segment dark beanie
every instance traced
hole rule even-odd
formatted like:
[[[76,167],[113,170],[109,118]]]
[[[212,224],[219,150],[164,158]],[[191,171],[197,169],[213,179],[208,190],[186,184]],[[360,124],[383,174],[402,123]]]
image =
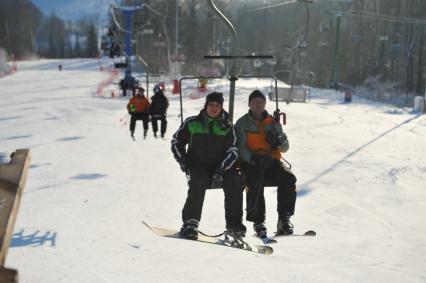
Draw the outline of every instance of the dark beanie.
[[[258,90],[254,90],[249,96],[249,102],[248,102],[250,105],[250,101],[255,98],[258,97],[263,98],[266,102],[266,98],[265,96],[262,92]]]
[[[224,101],[223,94],[219,92],[213,92],[209,94],[206,97],[205,108],[209,102],[215,102],[221,104],[222,106]]]

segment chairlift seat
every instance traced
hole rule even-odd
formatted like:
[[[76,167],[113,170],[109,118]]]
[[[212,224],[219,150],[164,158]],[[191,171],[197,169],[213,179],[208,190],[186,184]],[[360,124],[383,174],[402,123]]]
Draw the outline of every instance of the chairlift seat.
[[[276,96],[278,99],[278,101],[283,101],[288,103],[293,102],[308,102],[310,99],[310,88],[303,86],[294,86],[293,89],[290,87],[277,87],[277,97],[274,92],[272,88],[269,93],[269,99],[272,101],[276,101]]]

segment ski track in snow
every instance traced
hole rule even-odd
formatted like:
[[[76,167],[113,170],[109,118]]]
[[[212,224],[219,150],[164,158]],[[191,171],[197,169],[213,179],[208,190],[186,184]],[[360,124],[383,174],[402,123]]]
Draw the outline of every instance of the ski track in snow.
[[[426,225],[424,218],[426,211],[426,160],[426,117],[409,111],[355,97],[351,104],[343,104],[343,94],[332,90],[313,89],[310,103],[279,104],[280,109],[288,114],[285,128],[291,147],[284,157],[291,163],[298,180],[298,198],[295,215],[292,219],[297,233],[316,229],[317,237],[280,238],[273,246],[274,254],[266,256],[194,242],[162,238],[147,230],[140,222],[177,230],[181,224],[181,210],[187,194],[186,180],[180,171],[170,151],[170,139],[180,124],[179,97],[171,94],[170,80],[166,84],[169,101],[167,140],[155,139],[150,128],[147,139],[142,139],[142,125],[137,122],[135,142],[130,139],[126,109],[127,98],[95,97],[97,85],[108,77],[108,73],[99,71],[99,61],[87,59],[19,61],[17,73],[0,79],[0,163],[8,163],[10,153],[19,148],[30,148],[32,155],[31,165],[6,263],[7,267],[19,269],[20,282],[328,282],[425,282],[424,268],[426,261]],[[219,234],[224,228],[223,191],[210,189],[206,195],[200,229],[207,234]],[[247,96],[255,87],[267,92],[271,81],[256,79],[239,79],[236,84],[234,121],[247,112]],[[193,100],[195,82],[184,82],[184,118],[196,114],[203,108],[205,94]],[[266,222],[270,234],[276,230],[276,188],[265,188],[265,197],[267,205]],[[226,110],[229,81],[209,81],[208,91],[224,91]],[[252,224],[246,221],[248,243],[261,244],[252,235]],[[267,110],[273,112],[276,103],[268,100]],[[103,66],[112,66],[110,61],[102,60]],[[57,71],[60,63],[64,71]]]

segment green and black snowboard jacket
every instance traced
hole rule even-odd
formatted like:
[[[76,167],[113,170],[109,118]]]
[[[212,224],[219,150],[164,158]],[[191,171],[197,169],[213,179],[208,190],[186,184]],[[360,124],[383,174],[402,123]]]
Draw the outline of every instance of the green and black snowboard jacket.
[[[234,129],[228,118],[228,114],[224,110],[217,119],[209,117],[203,109],[199,115],[187,118],[173,136],[172,143],[172,151],[176,160],[180,163],[185,162],[190,166],[203,166],[212,169],[222,169],[225,171],[231,168],[236,162],[238,158],[238,152],[236,136]],[[185,146],[188,146],[187,151]]]

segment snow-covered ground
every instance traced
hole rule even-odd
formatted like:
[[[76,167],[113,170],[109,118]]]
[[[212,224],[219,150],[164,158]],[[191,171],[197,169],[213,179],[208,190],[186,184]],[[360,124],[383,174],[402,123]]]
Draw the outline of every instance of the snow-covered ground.
[[[354,97],[352,104],[343,104],[343,94],[328,90],[313,90],[310,104],[280,104],[280,108],[286,112],[288,123],[285,127],[290,143],[290,150],[285,158],[291,162],[298,179],[298,199],[293,220],[296,233],[311,229],[318,231],[316,238],[299,237],[283,238],[273,245],[274,253],[268,256],[213,245],[159,237],[147,229],[140,221],[144,220],[153,225],[178,229],[181,224],[181,211],[187,193],[186,182],[170,151],[171,136],[180,124],[178,97],[170,95],[167,140],[153,138],[151,131],[146,141],[142,139],[142,124],[137,124],[137,142],[131,141],[126,122],[126,99],[110,99],[95,97],[97,85],[108,77],[108,73],[100,72],[97,60],[51,60],[19,63],[17,73],[0,79],[0,161],[5,162],[8,154],[20,148],[31,148],[32,162],[6,264],[7,268],[18,268],[21,282],[419,282],[425,282],[426,250],[426,116]],[[220,189],[207,192],[200,229],[205,233],[216,234],[224,230],[223,194]],[[255,88],[266,90],[269,86],[269,80],[237,80],[235,118],[247,112],[247,96]],[[266,191],[268,230],[274,232],[276,223],[276,190],[269,187]],[[204,104],[204,98],[183,100],[185,116],[197,114]],[[227,82],[212,82],[210,88],[227,93]],[[259,240],[252,237],[251,223],[245,222],[248,228],[247,242],[259,244]],[[267,108],[272,111],[275,103],[268,101]],[[57,71],[61,61],[64,71]]]

